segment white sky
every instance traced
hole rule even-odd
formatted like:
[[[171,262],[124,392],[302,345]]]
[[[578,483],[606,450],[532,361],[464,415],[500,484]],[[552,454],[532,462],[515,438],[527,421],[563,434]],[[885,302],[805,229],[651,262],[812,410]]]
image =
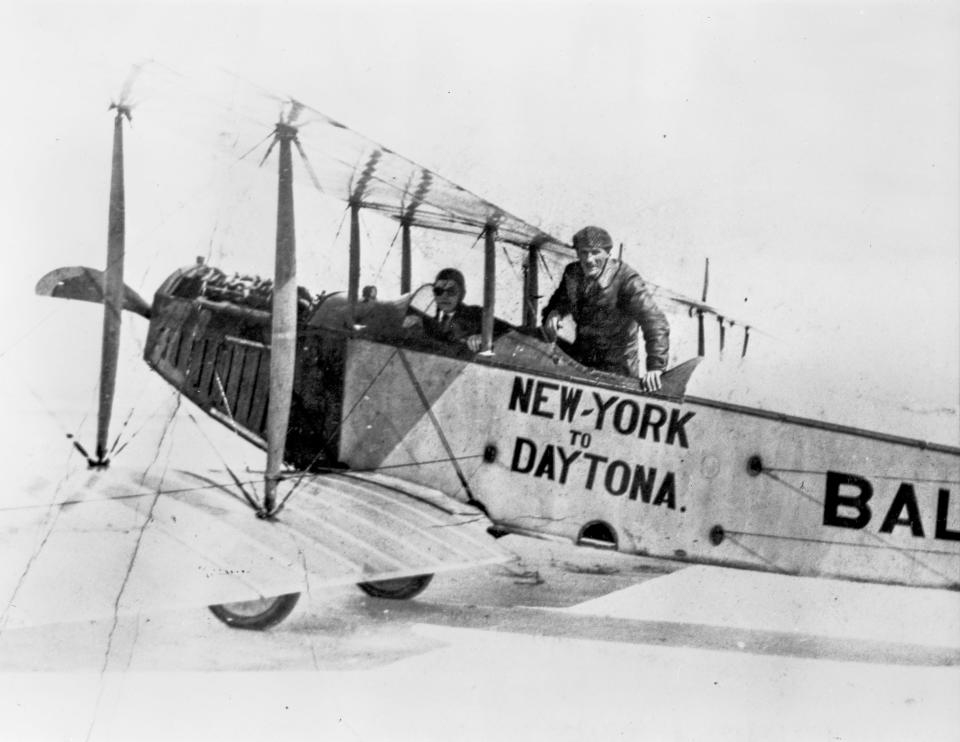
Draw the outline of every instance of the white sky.
[[[0,11],[0,63],[5,71],[0,169],[6,279],[0,353],[32,374],[56,344],[66,358],[85,353],[95,360],[99,325],[94,316],[31,297],[35,279],[58,264],[102,264],[105,241],[111,124],[106,109],[134,62],[153,57],[183,74],[220,65],[279,93],[291,94],[564,239],[585,223],[601,224],[625,245],[625,257],[649,279],[697,295],[705,256],[711,259],[710,301],[752,321],[772,335],[753,337],[747,362],[700,368],[693,392],[930,439],[960,443],[960,6],[953,2],[643,3],[220,3],[6,6]],[[154,133],[148,110],[140,110],[128,135],[128,281],[148,296],[165,275],[216,243],[230,270],[256,270],[242,248],[255,217],[268,235],[275,196],[260,200],[213,173],[211,158]],[[332,243],[340,211],[307,227]],[[301,275],[314,290],[343,288],[325,276]],[[696,333],[692,322],[675,325],[677,339]],[[272,189],[272,172],[251,175]]]

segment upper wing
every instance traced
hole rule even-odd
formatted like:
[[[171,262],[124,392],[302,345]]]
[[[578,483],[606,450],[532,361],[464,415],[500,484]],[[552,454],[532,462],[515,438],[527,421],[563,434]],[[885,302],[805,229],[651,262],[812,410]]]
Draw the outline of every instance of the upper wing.
[[[301,150],[314,185],[324,193],[366,209],[377,210],[398,221],[427,229],[478,235],[488,226],[496,226],[498,240],[524,247],[535,246],[570,257],[572,249],[553,236],[438,174],[402,156],[299,101],[291,100],[288,116],[297,127]]]
[[[571,246],[552,234],[368,137],[298,99],[264,90],[234,75],[220,71],[207,75],[197,71],[189,77],[171,73],[164,65],[155,64],[137,78],[137,85],[156,105],[144,114],[152,122],[186,132],[199,126],[206,147],[214,131],[218,148],[239,159],[265,162],[272,127],[279,121],[297,128],[297,145],[303,162],[293,168],[296,178],[306,177],[317,190],[330,197],[384,214],[388,218],[424,229],[465,234],[477,237],[489,226],[496,226],[498,241],[523,248],[538,247],[545,265],[569,261],[577,257]],[[727,325],[753,326],[752,322],[743,322],[716,308],[669,289],[652,285],[667,301],[685,309],[721,317]],[[200,115],[201,108],[210,112],[213,117]]]

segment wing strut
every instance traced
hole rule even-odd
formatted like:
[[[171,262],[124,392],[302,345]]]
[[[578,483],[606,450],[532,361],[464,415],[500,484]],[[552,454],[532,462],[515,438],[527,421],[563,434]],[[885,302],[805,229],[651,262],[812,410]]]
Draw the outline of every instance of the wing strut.
[[[539,288],[539,274],[540,248],[538,244],[531,244],[528,250],[527,260],[525,266],[524,283],[523,320],[524,327],[531,331],[535,330],[539,324],[538,310]]]
[[[698,356],[705,356],[705,338],[704,313],[702,309],[697,309],[698,323]],[[705,258],[705,264],[704,281],[701,302],[705,305],[707,298],[708,287],[709,281],[709,258]]]
[[[267,518],[275,512],[277,486],[280,480],[289,420],[294,374],[296,343],[297,295],[293,187],[291,145],[296,138],[296,128],[282,122],[277,125],[275,139],[280,145],[279,162],[277,228],[272,313],[269,389],[266,435],[267,441],[267,467],[265,477],[265,495],[262,516]]]
[[[481,343],[481,353],[488,355],[492,354],[495,306],[495,278],[496,242],[497,230],[495,225],[489,224],[484,231],[485,250],[484,261],[484,286],[482,326],[481,331],[482,338]]]
[[[114,130],[108,227],[107,262],[104,274],[104,312],[96,452],[96,460],[89,460],[90,468],[105,468],[110,464],[106,456],[118,363],[121,317],[124,300],[124,284],[123,277],[125,238],[125,212],[123,138],[123,118],[131,119],[128,106],[115,104]]]
[[[355,310],[359,294],[360,266],[360,232],[359,221],[360,203],[355,200],[350,202],[350,237],[348,283],[348,299],[352,314]]]
[[[401,276],[401,280],[400,291],[402,295],[411,292],[411,271],[412,261],[411,226],[409,221],[402,222],[402,233]]]

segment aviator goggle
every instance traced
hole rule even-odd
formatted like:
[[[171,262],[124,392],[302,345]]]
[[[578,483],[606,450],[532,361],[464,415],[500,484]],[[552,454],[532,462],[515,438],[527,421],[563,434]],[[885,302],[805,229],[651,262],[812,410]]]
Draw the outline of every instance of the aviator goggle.
[[[448,296],[455,296],[459,290],[458,284],[454,283],[443,285],[434,285],[432,290],[435,297],[440,297],[445,295]]]

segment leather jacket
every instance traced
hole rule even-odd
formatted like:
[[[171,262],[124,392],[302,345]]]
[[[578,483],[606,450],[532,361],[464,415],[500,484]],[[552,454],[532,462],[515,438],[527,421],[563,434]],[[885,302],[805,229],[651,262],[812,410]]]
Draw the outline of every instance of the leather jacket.
[[[631,267],[610,257],[596,280],[586,279],[579,262],[570,263],[564,271],[560,284],[543,310],[543,319],[555,311],[564,316],[571,315],[578,326],[571,353],[576,360],[593,368],[635,377],[639,376],[637,330],[642,330],[646,353],[646,371],[666,369],[669,349],[669,324],[643,280]]]

